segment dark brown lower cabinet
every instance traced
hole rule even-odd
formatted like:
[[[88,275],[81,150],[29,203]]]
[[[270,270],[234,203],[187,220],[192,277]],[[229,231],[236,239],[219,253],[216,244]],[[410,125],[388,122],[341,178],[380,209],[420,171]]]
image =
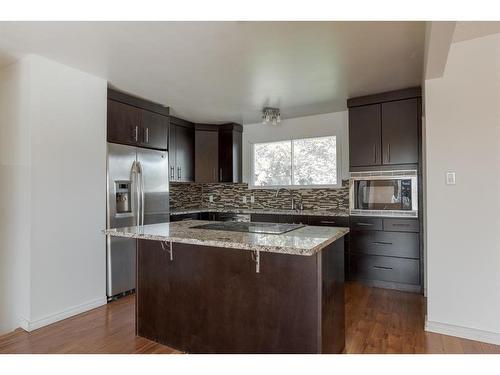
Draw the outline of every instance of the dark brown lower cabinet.
[[[351,251],[372,255],[377,255],[408,258],[419,259],[419,233],[388,232],[380,231],[358,231],[353,234],[351,239],[350,246]]]
[[[170,221],[172,222],[190,220],[208,220],[208,218],[206,218],[202,217],[201,213],[189,213],[187,214],[180,214],[170,215]]]
[[[419,259],[412,259],[383,256],[379,256],[351,253],[350,256],[350,267],[351,277],[355,279],[366,280],[370,280],[379,286],[389,286],[392,282],[394,288],[406,290],[418,290],[419,280]]]
[[[350,224],[348,266],[348,279],[360,281],[372,286],[415,292],[421,292],[421,249],[418,219],[362,217],[350,217]]]
[[[158,241],[138,240],[137,264],[136,315],[136,327],[138,335],[182,351],[193,353],[342,353],[345,341],[344,270],[344,254],[343,241],[336,241],[313,256],[305,256],[260,252],[260,273],[256,273],[253,251],[200,246],[174,243],[171,256]]]

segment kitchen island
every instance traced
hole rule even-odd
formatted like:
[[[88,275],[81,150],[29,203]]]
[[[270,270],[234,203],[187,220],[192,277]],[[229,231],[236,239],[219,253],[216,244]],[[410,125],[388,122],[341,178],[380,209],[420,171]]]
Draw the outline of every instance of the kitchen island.
[[[136,331],[138,335],[183,351],[193,353],[341,353],[345,342],[344,299],[344,237],[349,229],[343,228],[249,223],[243,226],[234,223],[227,231],[215,222],[191,220],[107,230],[106,235],[137,238]]]

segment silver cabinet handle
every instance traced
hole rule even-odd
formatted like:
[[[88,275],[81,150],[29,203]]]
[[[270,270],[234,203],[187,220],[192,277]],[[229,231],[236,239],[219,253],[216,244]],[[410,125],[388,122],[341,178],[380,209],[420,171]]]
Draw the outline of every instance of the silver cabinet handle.
[[[390,147],[390,143],[388,143],[388,163],[390,163],[391,159]]]
[[[146,128],[145,131],[145,143],[149,143],[149,128]]]
[[[176,168],[178,169],[178,179],[182,178],[181,177],[181,167]]]
[[[325,224],[336,224],[336,223],[335,221],[331,221],[321,220],[320,223]]]
[[[372,223],[368,223],[358,222],[360,223],[356,223],[356,225],[361,226],[373,226],[373,225]]]
[[[170,176],[173,180],[175,177],[174,170],[174,166],[171,166],[170,169]]]
[[[388,242],[376,241],[371,242],[376,245],[393,245],[393,243]]]
[[[138,126],[135,126],[134,131],[134,139],[136,143],[138,140]]]
[[[376,144],[373,144],[373,163],[376,163]]]

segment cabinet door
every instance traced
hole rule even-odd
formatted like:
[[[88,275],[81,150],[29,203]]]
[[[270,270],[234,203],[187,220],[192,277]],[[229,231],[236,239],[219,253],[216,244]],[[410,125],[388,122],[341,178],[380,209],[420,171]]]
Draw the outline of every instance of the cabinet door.
[[[224,182],[241,183],[242,179],[242,132],[234,129],[224,129],[219,131],[219,181]]]
[[[381,119],[380,104],[349,108],[349,138],[350,160],[350,166],[356,167],[361,166],[381,165]]]
[[[414,259],[397,258],[393,257],[369,255],[350,253],[350,273],[353,280],[371,280],[402,283],[409,284],[418,285],[420,282],[419,261]]]
[[[418,108],[419,100],[415,98],[405,100],[383,103],[381,108],[382,122],[382,136],[383,158],[383,164],[389,165],[398,164],[409,164],[418,163]]]
[[[320,216],[310,216],[309,219],[309,225],[320,226],[344,227],[349,227],[349,216],[343,217]]]
[[[419,237],[418,233],[395,232],[371,231],[359,231],[351,234],[351,250],[355,252],[367,254],[418,259],[419,257]]]
[[[176,142],[176,132],[177,126],[170,123],[168,133],[169,134],[168,139],[169,166],[169,181],[177,181],[176,164],[176,149],[177,151]]]
[[[195,130],[195,182],[205,183],[218,182],[219,180],[219,164],[218,159],[219,137],[217,129],[215,127],[213,131],[205,130]]]
[[[168,135],[168,117],[152,112],[145,110],[141,110],[141,126],[140,145],[144,147],[165,150],[167,149]]]
[[[107,138],[108,142],[132,145],[136,145],[139,140],[140,134],[140,112],[141,110],[135,107],[112,100],[107,100]]]
[[[194,182],[194,129],[182,126],[176,126],[176,172],[175,170],[176,181],[189,182]]]

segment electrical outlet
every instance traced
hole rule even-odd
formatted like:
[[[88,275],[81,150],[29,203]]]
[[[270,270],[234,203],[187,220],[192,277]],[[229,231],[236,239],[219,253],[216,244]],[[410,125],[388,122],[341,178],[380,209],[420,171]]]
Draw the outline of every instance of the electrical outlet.
[[[243,204],[246,204],[247,202],[247,197],[245,196],[243,196],[242,199]]]
[[[251,194],[250,201],[252,204],[255,203],[255,197],[252,195]]]
[[[213,203],[213,195],[209,195],[209,202],[212,203]]]
[[[449,185],[455,185],[456,183],[456,181],[455,172],[447,172],[446,175],[446,184]]]

